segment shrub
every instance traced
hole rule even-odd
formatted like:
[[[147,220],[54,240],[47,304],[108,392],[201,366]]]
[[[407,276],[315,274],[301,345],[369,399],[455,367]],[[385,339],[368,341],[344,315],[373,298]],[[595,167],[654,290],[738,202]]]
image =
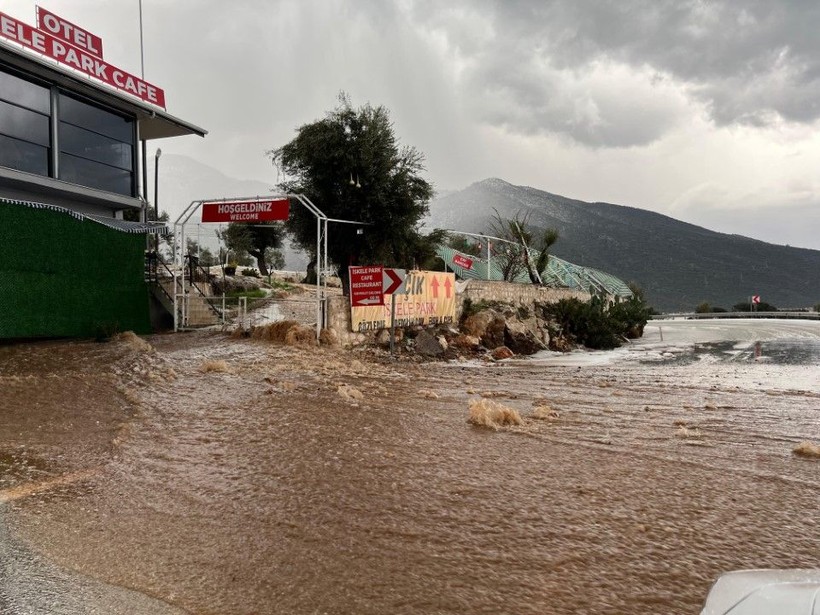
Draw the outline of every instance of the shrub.
[[[544,308],[545,315],[555,320],[565,332],[572,336],[576,342],[593,349],[612,349],[620,346],[624,337],[639,337],[652,310],[641,296],[635,294],[632,298],[618,303],[607,303],[604,296],[593,296],[587,303],[574,298],[561,300]]]
[[[571,335],[578,343],[593,349],[611,349],[620,346],[620,340],[617,335],[615,325],[605,312],[605,303],[602,298],[597,296],[586,302],[583,302],[575,298],[563,299],[556,303],[547,306],[544,311],[555,320],[567,334]]]
[[[633,295],[632,297],[624,301],[611,305],[608,314],[613,323],[616,334],[624,335],[630,339],[642,336],[644,327],[651,313],[651,309],[646,303],[640,295]]]
[[[285,281],[274,279],[272,279],[270,285],[274,290],[289,291],[293,290],[297,287]]]

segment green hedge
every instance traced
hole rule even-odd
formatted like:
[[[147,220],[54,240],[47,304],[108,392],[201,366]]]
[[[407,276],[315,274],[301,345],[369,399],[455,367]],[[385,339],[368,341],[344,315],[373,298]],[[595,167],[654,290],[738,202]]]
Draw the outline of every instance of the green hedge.
[[[143,274],[144,235],[123,233],[89,220],[79,220],[66,213],[0,202],[0,226],[2,233],[0,244],[0,338],[61,337],[92,337],[119,331],[132,330],[138,333],[150,333],[149,293]]]

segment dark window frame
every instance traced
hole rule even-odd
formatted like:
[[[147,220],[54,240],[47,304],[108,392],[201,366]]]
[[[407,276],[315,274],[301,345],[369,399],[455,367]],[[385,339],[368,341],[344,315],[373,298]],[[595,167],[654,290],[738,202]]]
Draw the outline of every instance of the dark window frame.
[[[133,197],[136,195],[137,177],[136,118],[117,112],[86,97],[58,88],[59,107],[57,115],[57,156],[61,162],[64,156],[83,161],[79,166],[88,169],[97,168],[103,170],[106,166],[116,172],[126,171],[129,175],[130,179],[127,193],[109,187],[87,186]],[[63,134],[62,129],[64,125],[101,137],[109,141],[127,146],[130,151],[130,164],[128,168],[84,154],[72,149],[65,149],[62,140]],[[130,126],[129,135],[131,142],[123,141],[101,131],[93,125],[84,125],[77,121],[76,115],[67,120],[63,118],[63,107],[66,100],[76,104],[83,105],[93,113],[98,112],[114,118],[121,119]],[[63,166],[58,160],[58,175],[60,180],[64,175]],[[71,182],[86,185],[93,182],[79,182],[75,180]]]
[[[51,84],[26,74],[7,65],[0,63],[0,79],[6,75],[16,80],[36,87],[42,90],[48,105],[31,106],[30,102],[10,96],[7,91],[0,89],[0,103],[27,113],[43,117],[47,125],[47,144],[25,137],[20,134],[14,134],[0,123],[0,133],[4,138],[20,144],[24,147],[33,147],[45,150],[46,158],[46,168],[39,171],[33,170],[27,165],[21,164],[5,167],[45,177],[55,177],[52,162],[52,153],[54,146],[54,136],[51,129],[51,117],[53,113],[51,101]],[[47,112],[42,109],[47,108]]]
[[[11,96],[0,94],[0,100],[10,105],[46,117],[48,124],[49,145],[45,148],[49,167],[46,173],[38,173],[25,168],[23,164],[4,168],[14,169],[94,189],[136,198],[138,179],[138,136],[136,116],[122,112],[93,99],[37,77],[0,61],[0,80],[4,74],[46,90],[49,99],[47,115],[41,111],[42,107],[32,108],[13,100]],[[89,156],[73,150],[64,150],[60,143],[62,123],[97,136],[113,145],[122,144],[128,149],[131,164],[127,168],[116,162],[104,161],[104,156]],[[84,161],[83,166],[99,165],[101,170],[108,166],[115,173],[127,173],[130,179],[127,191],[110,188],[110,184],[104,187],[102,181],[97,185],[92,181],[77,181],[61,179],[60,158],[64,155]],[[91,109],[92,120],[95,112],[99,112],[107,116],[123,120],[128,130],[122,130],[115,121],[107,126],[95,125],[93,121],[82,125],[82,107],[80,114],[65,121],[61,116],[62,101],[67,99]],[[45,147],[41,144],[13,135],[0,124],[0,135],[27,146]],[[93,136],[88,142],[93,142]]]

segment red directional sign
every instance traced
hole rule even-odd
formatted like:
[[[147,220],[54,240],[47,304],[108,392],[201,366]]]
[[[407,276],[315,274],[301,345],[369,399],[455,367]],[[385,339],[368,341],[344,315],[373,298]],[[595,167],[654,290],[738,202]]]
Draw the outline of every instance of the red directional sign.
[[[376,266],[349,266],[350,292],[351,307],[384,306],[384,296],[382,291],[383,285],[383,267],[380,265]]]
[[[385,268],[383,271],[382,293],[386,295],[391,295],[402,291],[405,280],[406,271],[402,269],[397,269]]]
[[[752,298],[752,303],[757,304],[758,304],[762,301],[761,300],[759,295],[753,295]]]

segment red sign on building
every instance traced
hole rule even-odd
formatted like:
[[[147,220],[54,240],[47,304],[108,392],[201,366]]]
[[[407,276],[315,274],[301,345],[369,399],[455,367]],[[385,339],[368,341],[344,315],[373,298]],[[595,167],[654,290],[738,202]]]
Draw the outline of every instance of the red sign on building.
[[[379,265],[377,266],[367,266],[361,267],[353,266],[349,267],[350,289],[350,298],[352,307],[362,307],[369,306],[384,305],[383,284],[383,267]]]
[[[457,266],[467,270],[471,270],[473,266],[474,261],[471,259],[459,254],[455,254],[452,260],[453,264]]]
[[[281,220],[287,220],[289,216],[289,199],[284,199],[271,200],[247,201],[227,202],[219,201],[202,203],[202,222],[257,222]]]
[[[163,90],[129,73],[109,64],[102,59],[102,39],[47,11],[38,9],[38,26],[42,25],[44,29],[35,28],[0,12],[0,38],[14,42],[100,81],[116,89],[134,96],[146,102],[165,108],[165,96]]]
[[[101,38],[87,31],[39,6],[36,6],[36,21],[38,29],[49,33],[60,39],[86,51],[103,60],[102,43]]]

